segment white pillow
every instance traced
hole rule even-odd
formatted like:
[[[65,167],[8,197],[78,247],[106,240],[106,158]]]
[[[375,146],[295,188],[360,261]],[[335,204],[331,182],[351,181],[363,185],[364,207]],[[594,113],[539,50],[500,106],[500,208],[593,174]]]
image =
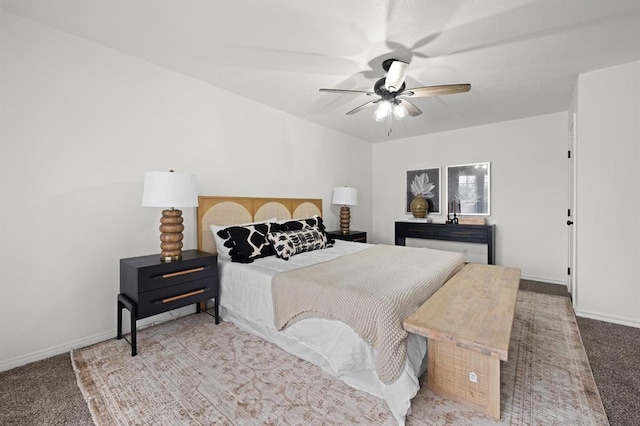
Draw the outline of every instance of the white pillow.
[[[216,246],[217,251],[218,259],[225,260],[231,260],[230,253],[231,248],[225,247],[224,244],[225,239],[218,235],[218,231],[225,229],[232,226],[243,226],[277,221],[276,217],[265,220],[256,222],[246,223],[234,225],[226,225],[222,226],[213,224],[210,228],[213,234]]]

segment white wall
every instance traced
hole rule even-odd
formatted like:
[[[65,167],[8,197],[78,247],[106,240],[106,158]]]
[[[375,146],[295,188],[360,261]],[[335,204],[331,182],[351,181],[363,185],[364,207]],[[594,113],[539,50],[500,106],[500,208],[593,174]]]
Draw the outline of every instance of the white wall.
[[[159,209],[140,207],[143,179],[145,171],[173,169],[196,175],[200,194],[323,198],[327,227],[338,229],[337,209],[329,204],[333,186],[347,185],[359,188],[359,206],[352,209],[352,229],[371,229],[371,145],[176,73],[11,14],[0,12],[1,83],[0,126],[0,371],[116,335],[116,296],[119,291],[119,258],[159,253]],[[185,209],[185,249],[196,248],[195,209]]]
[[[394,222],[410,217],[404,211],[405,201],[406,171],[434,167],[442,167],[443,215],[428,215],[436,222],[444,222],[446,218],[446,201],[445,192],[446,166],[491,161],[491,215],[486,222],[496,225],[496,264],[522,268],[522,277],[554,283],[566,284],[567,249],[566,210],[567,206],[566,147],[567,113],[557,113],[542,116],[428,135],[397,141],[375,144],[373,148],[373,201],[374,217],[372,238],[377,242],[394,243]],[[410,244],[461,251],[472,261],[486,262],[486,248],[481,245],[412,240]]]
[[[576,221],[578,270],[577,281],[577,290],[574,301],[578,315],[640,327],[640,220],[638,215],[640,204],[640,61],[580,75],[574,99],[578,125],[577,156],[577,214]]]

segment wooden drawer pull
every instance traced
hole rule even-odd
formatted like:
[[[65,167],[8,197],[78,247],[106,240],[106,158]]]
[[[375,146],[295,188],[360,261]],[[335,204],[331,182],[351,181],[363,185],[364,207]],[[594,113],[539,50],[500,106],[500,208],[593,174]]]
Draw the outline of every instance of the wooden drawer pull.
[[[472,235],[472,232],[463,232],[453,231],[450,233],[457,235]]]
[[[162,278],[169,278],[182,275],[203,271],[206,268],[202,267],[198,267],[200,268],[197,268],[171,273],[166,274],[162,275]]]
[[[199,290],[187,293],[172,297],[164,299],[162,299],[162,303],[169,303],[174,301],[192,296],[199,294],[204,293],[205,289],[201,289]]]

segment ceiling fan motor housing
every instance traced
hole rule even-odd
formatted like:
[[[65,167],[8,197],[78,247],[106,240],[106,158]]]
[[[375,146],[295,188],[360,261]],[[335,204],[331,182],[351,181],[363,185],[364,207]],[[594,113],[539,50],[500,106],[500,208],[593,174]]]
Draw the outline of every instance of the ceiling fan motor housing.
[[[374,85],[374,91],[377,95],[382,97],[382,100],[390,100],[394,99],[396,95],[403,92],[406,86],[404,82],[397,91],[390,92],[385,86],[385,78],[380,78]]]
[[[402,62],[408,64],[409,64],[409,62],[400,60],[393,58],[389,58],[391,59],[387,59],[382,62],[382,67],[385,72],[388,72],[393,62]]]

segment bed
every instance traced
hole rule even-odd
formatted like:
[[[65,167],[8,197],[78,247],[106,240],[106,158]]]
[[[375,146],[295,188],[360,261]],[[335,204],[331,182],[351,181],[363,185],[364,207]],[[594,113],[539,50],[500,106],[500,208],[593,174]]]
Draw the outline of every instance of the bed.
[[[299,294],[292,293],[298,286],[295,280],[305,276],[311,277],[310,271],[328,264],[351,263],[353,258],[367,258],[375,249],[386,250],[384,256],[389,256],[388,250],[420,250],[420,254],[438,256],[435,250],[380,246],[336,240],[332,247],[299,253],[284,260],[276,256],[258,257],[248,264],[231,261],[222,241],[214,239],[214,232],[235,225],[262,222],[284,222],[289,220],[318,217],[322,215],[322,199],[312,199],[225,197],[199,196],[198,213],[198,250],[217,253],[220,282],[220,313],[223,320],[231,322],[241,329],[257,335],[277,345],[286,351],[317,365],[329,374],[342,380],[351,386],[382,398],[387,403],[398,424],[404,424],[406,415],[410,412],[410,402],[419,389],[419,378],[426,369],[426,338],[413,334],[404,334],[403,341],[402,362],[395,375],[380,374],[380,360],[385,350],[375,349],[371,339],[365,339],[350,326],[338,319],[339,315],[312,316],[300,315],[293,320],[281,321],[277,327],[274,321],[274,312],[281,312],[280,300],[275,295],[282,284],[282,277],[290,277],[292,286],[285,288],[284,294],[294,294],[294,300],[309,292],[301,289]],[[461,255],[450,254],[453,262],[439,286],[465,264]],[[337,299],[334,307],[338,313],[346,310]],[[357,272],[344,274],[351,276],[361,275]],[[340,269],[336,266],[328,269]]]

